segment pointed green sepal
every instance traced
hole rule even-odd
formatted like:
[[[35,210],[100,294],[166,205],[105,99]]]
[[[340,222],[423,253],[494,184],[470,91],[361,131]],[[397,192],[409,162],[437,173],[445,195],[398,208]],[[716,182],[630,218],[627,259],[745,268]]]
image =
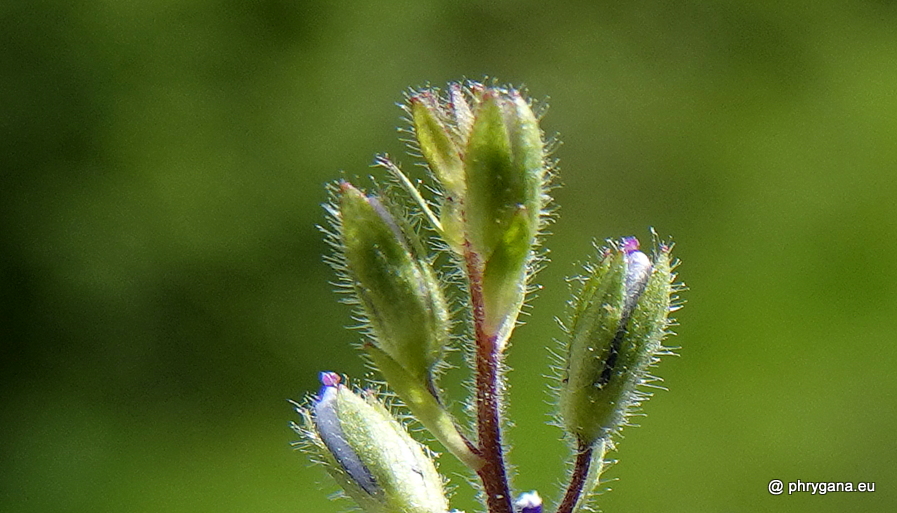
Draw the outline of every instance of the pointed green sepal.
[[[463,196],[464,186],[463,166],[460,149],[455,139],[458,135],[452,134],[444,120],[445,116],[435,96],[428,91],[423,91],[410,97],[410,112],[415,135],[420,150],[430,169],[446,189],[449,194],[459,198]]]
[[[503,348],[513,328],[524,301],[526,290],[526,265],[530,255],[533,234],[529,231],[530,223],[529,212],[522,206],[512,218],[502,240],[497,245],[484,267],[483,282],[483,296],[485,301],[486,325],[487,332],[496,334],[496,340],[500,350]]]
[[[299,411],[303,418],[303,425],[293,427],[304,439],[305,445],[351,498],[367,513],[445,513],[448,509],[441,478],[424,449],[408,435],[404,428],[372,394],[366,391],[364,399],[339,383],[339,377],[333,373],[322,373],[323,388],[310,407],[300,407]]]

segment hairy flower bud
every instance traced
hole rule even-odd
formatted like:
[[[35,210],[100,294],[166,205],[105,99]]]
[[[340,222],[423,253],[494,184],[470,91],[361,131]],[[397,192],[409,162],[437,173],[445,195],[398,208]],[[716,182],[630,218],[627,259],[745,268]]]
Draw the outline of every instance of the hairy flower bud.
[[[433,368],[440,360],[449,336],[450,324],[447,308],[440,284],[429,262],[420,256],[423,251],[420,244],[409,230],[405,230],[376,197],[367,196],[347,182],[341,182],[338,203],[340,244],[351,284],[370,326],[371,343],[364,346],[372,361],[389,384],[423,424],[446,448],[470,467],[476,469],[482,464],[481,458],[472,452],[455,426],[451,416],[439,402],[434,381]]]
[[[513,327],[525,295],[527,265],[530,260],[543,209],[545,172],[544,147],[538,121],[527,103],[517,91],[486,89],[482,94],[471,130],[465,160],[465,174],[467,189],[464,208],[468,240],[472,249],[479,254],[483,267],[483,288],[486,328],[498,336],[500,344]]]
[[[419,244],[412,240],[410,231],[401,229],[399,223],[376,197],[368,196],[347,182],[341,182],[339,192],[340,239],[342,248],[354,288],[371,328],[373,344],[417,381],[429,385],[433,365],[440,359],[449,335],[449,318],[441,287],[428,261],[420,255]]]
[[[432,172],[445,189],[440,214],[443,235],[449,246],[459,253],[472,252],[480,268],[476,270],[482,277],[485,327],[501,348],[513,327],[523,302],[528,277],[527,272],[546,201],[545,184],[547,168],[544,143],[538,121],[529,104],[518,91],[472,83],[465,89],[457,84],[451,84],[447,100],[440,101],[432,91],[426,90],[411,96],[409,109],[418,145]]]
[[[568,328],[569,342],[560,398],[560,410],[566,430],[584,443],[591,445],[620,429],[631,412],[647,396],[636,388],[651,379],[647,374],[647,367],[656,362],[663,349],[661,342],[668,332],[671,296],[673,291],[670,250],[669,246],[661,246],[654,256],[654,263],[638,249],[638,241],[634,238],[626,238],[604,250],[598,263],[592,267],[572,305],[572,313]]]
[[[448,509],[440,477],[433,463],[419,444],[414,441],[379,401],[370,394],[360,397],[341,384],[338,374],[327,372],[321,374],[322,389],[309,408],[299,408],[304,420],[303,426],[293,426],[316,452],[319,459],[342,488],[368,513],[445,513]]]

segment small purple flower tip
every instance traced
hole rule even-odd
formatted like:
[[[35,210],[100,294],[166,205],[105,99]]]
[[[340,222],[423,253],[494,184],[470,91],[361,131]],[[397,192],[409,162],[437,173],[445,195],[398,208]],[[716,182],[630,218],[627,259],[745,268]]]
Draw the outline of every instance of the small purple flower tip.
[[[624,237],[622,240],[622,248],[625,253],[628,254],[639,250],[640,244],[636,237]]]
[[[328,371],[320,372],[320,380],[323,386],[328,387],[334,387],[340,384],[342,378],[336,373]]]
[[[542,513],[542,500],[537,491],[532,491],[530,492],[525,492],[520,494],[514,504],[516,513]]]

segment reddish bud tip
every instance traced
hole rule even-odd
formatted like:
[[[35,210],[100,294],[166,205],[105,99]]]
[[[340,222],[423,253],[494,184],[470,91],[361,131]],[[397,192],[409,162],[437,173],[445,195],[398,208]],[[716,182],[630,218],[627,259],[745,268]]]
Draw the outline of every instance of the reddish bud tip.
[[[328,387],[334,387],[340,384],[342,378],[336,373],[328,371],[320,372],[320,380],[323,386]]]

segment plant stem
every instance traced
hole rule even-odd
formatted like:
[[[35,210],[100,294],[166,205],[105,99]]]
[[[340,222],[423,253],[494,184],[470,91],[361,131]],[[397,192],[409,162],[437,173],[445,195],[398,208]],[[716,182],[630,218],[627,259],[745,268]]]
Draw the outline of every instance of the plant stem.
[[[557,513],[572,513],[574,508],[579,500],[588,475],[592,457],[593,447],[579,440],[577,450],[577,455],[570,483],[563,499],[557,510]]]
[[[499,371],[501,357],[496,346],[496,335],[487,332],[485,328],[485,310],[482,286],[482,273],[478,255],[467,246],[465,250],[465,257],[469,282],[469,290],[473,314],[476,349],[476,391],[478,451],[485,463],[477,472],[483,484],[488,512],[493,513],[513,513],[513,506],[504,461],[501,434]]]

